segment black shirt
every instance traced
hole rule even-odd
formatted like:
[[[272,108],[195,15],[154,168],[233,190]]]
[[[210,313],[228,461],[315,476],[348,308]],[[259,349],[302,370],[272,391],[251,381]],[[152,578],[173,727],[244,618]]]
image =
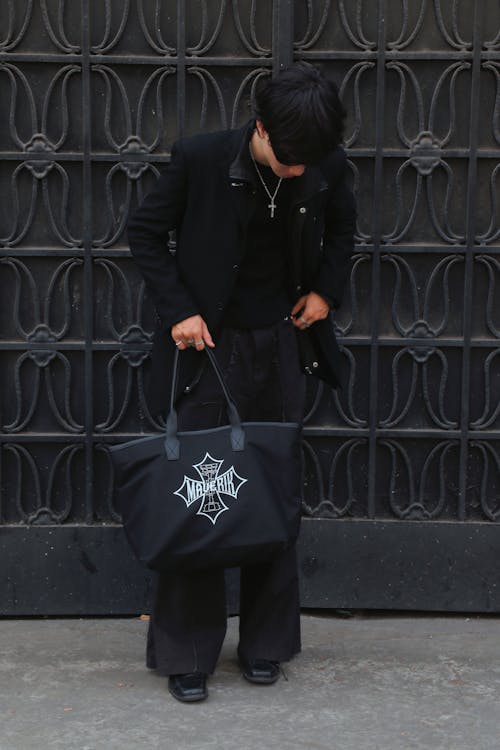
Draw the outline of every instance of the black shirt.
[[[282,180],[274,200],[276,206],[273,219],[269,206],[271,201],[259,178],[254,165],[250,160],[250,169],[255,170],[255,209],[248,225],[245,252],[225,316],[225,322],[227,326],[238,328],[261,328],[271,325],[289,314],[292,305],[287,292],[288,259],[287,232],[292,178]],[[270,168],[259,164],[258,168],[269,191],[273,196],[278,185],[279,179]]]

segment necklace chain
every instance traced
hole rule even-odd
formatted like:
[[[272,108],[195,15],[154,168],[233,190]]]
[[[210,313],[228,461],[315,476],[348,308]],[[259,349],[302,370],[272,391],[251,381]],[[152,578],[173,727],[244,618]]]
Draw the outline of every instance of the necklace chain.
[[[250,147],[249,147],[251,157],[259,178],[265,191],[271,202],[267,205],[270,210],[270,217],[274,219],[274,214],[277,206],[275,200],[283,179],[280,176],[276,189],[272,195],[266,184]]]

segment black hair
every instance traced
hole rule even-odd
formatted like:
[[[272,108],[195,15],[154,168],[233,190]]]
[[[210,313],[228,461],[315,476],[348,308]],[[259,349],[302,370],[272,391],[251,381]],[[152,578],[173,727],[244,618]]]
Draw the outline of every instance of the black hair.
[[[262,123],[269,136],[272,148],[278,161],[284,164],[317,164],[342,141],[346,113],[340,100],[337,86],[312,65],[302,62],[285,69],[274,78],[264,78],[256,88],[255,101],[255,115]]]

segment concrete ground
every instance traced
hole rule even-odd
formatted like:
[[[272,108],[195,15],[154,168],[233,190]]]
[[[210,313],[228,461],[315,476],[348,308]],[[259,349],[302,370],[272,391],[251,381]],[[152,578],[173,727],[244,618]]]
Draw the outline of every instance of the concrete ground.
[[[346,620],[331,614],[303,614],[303,653],[285,667],[286,678],[271,686],[254,686],[242,680],[236,661],[237,619],[232,617],[218,669],[209,684],[210,696],[204,703],[185,705],[173,700],[166,691],[166,679],[146,670],[143,663],[146,622],[136,619],[0,620],[0,750],[212,750],[291,750],[297,748],[320,750],[500,750],[500,617],[362,614]]]

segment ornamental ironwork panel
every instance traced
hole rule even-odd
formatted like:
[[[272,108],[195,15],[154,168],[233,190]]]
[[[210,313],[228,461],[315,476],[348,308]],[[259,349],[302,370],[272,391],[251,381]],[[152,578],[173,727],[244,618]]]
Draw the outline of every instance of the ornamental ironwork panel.
[[[499,304],[499,212],[498,205],[500,8],[493,2],[477,3],[456,1],[353,3],[339,2],[295,3],[295,58],[319,63],[338,78],[349,115],[346,142],[359,208],[357,253],[351,278],[350,299],[336,317],[349,374],[347,386],[338,396],[317,385],[307,421],[305,445],[306,472],[305,512],[312,517],[468,521],[499,521],[500,457],[498,450],[500,415]]]
[[[310,382],[304,437],[304,515],[312,519],[477,522],[499,523],[500,514],[500,231],[498,216],[500,121],[500,6],[493,0],[477,3],[466,0],[355,0],[277,0],[261,4],[248,0],[107,0],[103,2],[50,0],[0,0],[0,422],[0,522],[1,526],[94,527],[118,525],[107,445],[161,429],[163,424],[149,412],[144,398],[155,312],[129,254],[124,233],[128,216],[152,185],[180,135],[241,125],[249,117],[255,83],[294,60],[312,61],[338,81],[348,114],[345,144],[359,209],[356,253],[346,300],[335,318],[348,373],[345,389],[335,393],[319,382]]]
[[[273,67],[292,58],[290,33],[284,45],[279,36],[290,20],[290,5],[255,4],[251,2],[161,2],[150,0],[63,3],[59,0],[0,2],[1,191],[0,216],[2,402],[2,491],[0,521],[4,524],[116,523],[120,520],[112,501],[112,476],[105,445],[131,436],[161,429],[162,424],[149,414],[143,390],[155,317],[142,282],[129,257],[124,231],[129,213],[152,186],[174,140],[183,134],[238,125],[248,119],[253,89],[259,77],[271,74]]]

